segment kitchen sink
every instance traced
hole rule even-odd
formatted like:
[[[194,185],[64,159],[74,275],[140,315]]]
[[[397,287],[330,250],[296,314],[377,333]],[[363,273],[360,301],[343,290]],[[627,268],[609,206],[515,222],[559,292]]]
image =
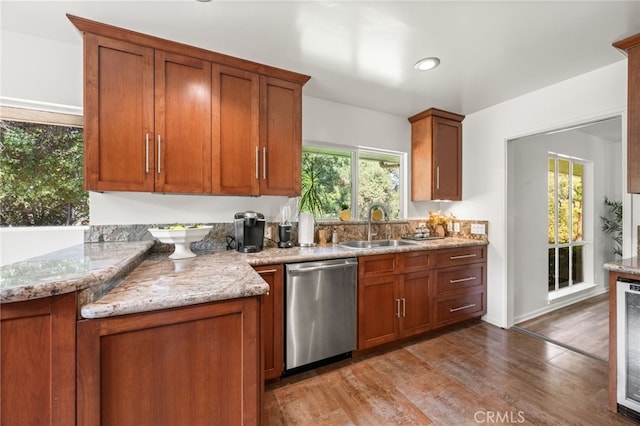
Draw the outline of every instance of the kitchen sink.
[[[418,243],[410,241],[402,240],[375,240],[371,241],[363,240],[357,241],[348,241],[340,243],[339,245],[349,248],[362,249],[380,249],[396,247],[413,245],[417,245]]]

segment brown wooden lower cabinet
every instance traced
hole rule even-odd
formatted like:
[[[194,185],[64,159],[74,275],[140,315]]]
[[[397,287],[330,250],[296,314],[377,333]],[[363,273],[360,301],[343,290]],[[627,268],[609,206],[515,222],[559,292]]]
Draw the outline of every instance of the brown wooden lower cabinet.
[[[260,321],[260,297],[250,297],[181,308],[78,322],[78,337],[77,424],[82,426],[185,424],[260,424],[261,403],[263,386],[260,365],[259,325]]]
[[[262,338],[264,362],[264,376],[265,380],[271,380],[280,378],[283,370],[283,362],[284,342],[283,338],[284,318],[283,311],[284,293],[284,280],[283,265],[272,265],[258,266],[254,267],[257,273],[269,284],[270,288],[269,293],[262,296]]]
[[[404,338],[416,335],[471,318],[478,317],[486,313],[486,246],[474,246],[460,248],[367,256],[359,257],[358,290],[358,349],[363,350]]]
[[[401,254],[386,254],[359,258],[358,309],[358,349],[366,349],[404,337],[415,335],[427,331],[431,328],[430,292],[431,270],[432,265],[428,252],[413,252]],[[419,269],[418,262],[422,262],[422,272],[405,273],[407,269],[413,271]]]
[[[3,304],[0,308],[1,327],[0,332],[0,425],[75,425],[75,392],[76,372],[75,368],[76,298],[75,292],[62,295],[22,302]]]

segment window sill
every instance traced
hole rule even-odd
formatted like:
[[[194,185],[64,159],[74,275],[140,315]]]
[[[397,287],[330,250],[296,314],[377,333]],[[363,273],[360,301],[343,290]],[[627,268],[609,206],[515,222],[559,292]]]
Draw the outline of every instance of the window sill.
[[[548,292],[547,302],[551,303],[561,298],[577,294],[578,293],[595,288],[598,285],[587,283],[580,283],[552,292]]]

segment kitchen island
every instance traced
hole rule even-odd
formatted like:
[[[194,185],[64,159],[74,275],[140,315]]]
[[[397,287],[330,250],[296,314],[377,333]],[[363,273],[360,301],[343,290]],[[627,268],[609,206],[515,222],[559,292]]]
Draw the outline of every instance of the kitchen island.
[[[92,243],[0,268],[0,297],[2,301],[2,413],[19,413],[17,423],[58,424],[93,424],[120,424],[143,418],[156,422],[173,419],[177,422],[199,423],[210,420],[250,424],[259,423],[263,388],[262,317],[269,287],[254,268],[286,263],[357,256],[392,255],[443,249],[487,246],[486,241],[456,238],[449,238],[393,248],[352,249],[330,244],[307,248],[269,249],[253,254],[242,254],[235,251],[206,251],[191,259],[169,260],[167,253],[151,253],[153,242],[115,243]],[[34,371],[33,364],[53,366]],[[45,358],[34,359],[35,347]]]

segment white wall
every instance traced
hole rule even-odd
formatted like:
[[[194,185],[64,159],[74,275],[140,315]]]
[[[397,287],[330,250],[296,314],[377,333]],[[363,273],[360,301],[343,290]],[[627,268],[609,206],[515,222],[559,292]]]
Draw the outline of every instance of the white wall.
[[[611,176],[611,170],[621,170],[610,166],[621,159],[621,142],[615,143],[574,130],[566,132],[522,138],[508,143],[509,158],[508,169],[508,180],[513,183],[513,190],[508,192],[509,214],[513,219],[515,237],[512,246],[510,264],[513,268],[514,314],[515,323],[525,320],[557,308],[570,302],[604,292],[607,282],[607,275],[602,265],[613,258],[611,252],[613,245],[611,239],[600,231],[600,216],[608,213],[603,201],[605,196],[613,200],[621,200],[621,181],[618,176]],[[583,240],[587,243],[584,247],[584,282],[597,286],[569,296],[555,299],[552,303],[548,303],[547,276],[548,255],[547,226],[547,190],[547,158],[550,151],[586,160],[584,179],[584,229]],[[622,133],[622,123],[620,123],[620,138]]]
[[[490,239],[488,258],[488,312],[485,319],[494,324],[504,327],[512,326],[514,315],[514,282],[513,271],[509,269],[513,250],[514,232],[508,233],[508,226],[514,219],[507,217],[507,140],[607,117],[622,115],[622,122],[626,124],[626,92],[627,80],[626,59],[611,65],[488,108],[467,116],[463,125],[463,202],[456,203],[450,210],[462,217],[473,217],[489,221]],[[625,256],[631,255],[631,246],[627,241],[631,231],[630,222],[625,224]],[[626,163],[623,159],[618,179],[624,179]],[[623,135],[623,157],[626,153],[626,131]],[[629,203],[629,197],[625,197],[625,203]]]
[[[82,107],[83,68],[82,45],[74,45],[3,30],[0,33],[0,97],[36,101],[68,106]],[[71,22],[68,28],[72,28]]]
[[[58,227],[6,228],[0,228],[0,266],[5,265],[61,249],[67,247],[84,243],[84,232],[89,228],[86,226],[56,226]]]

